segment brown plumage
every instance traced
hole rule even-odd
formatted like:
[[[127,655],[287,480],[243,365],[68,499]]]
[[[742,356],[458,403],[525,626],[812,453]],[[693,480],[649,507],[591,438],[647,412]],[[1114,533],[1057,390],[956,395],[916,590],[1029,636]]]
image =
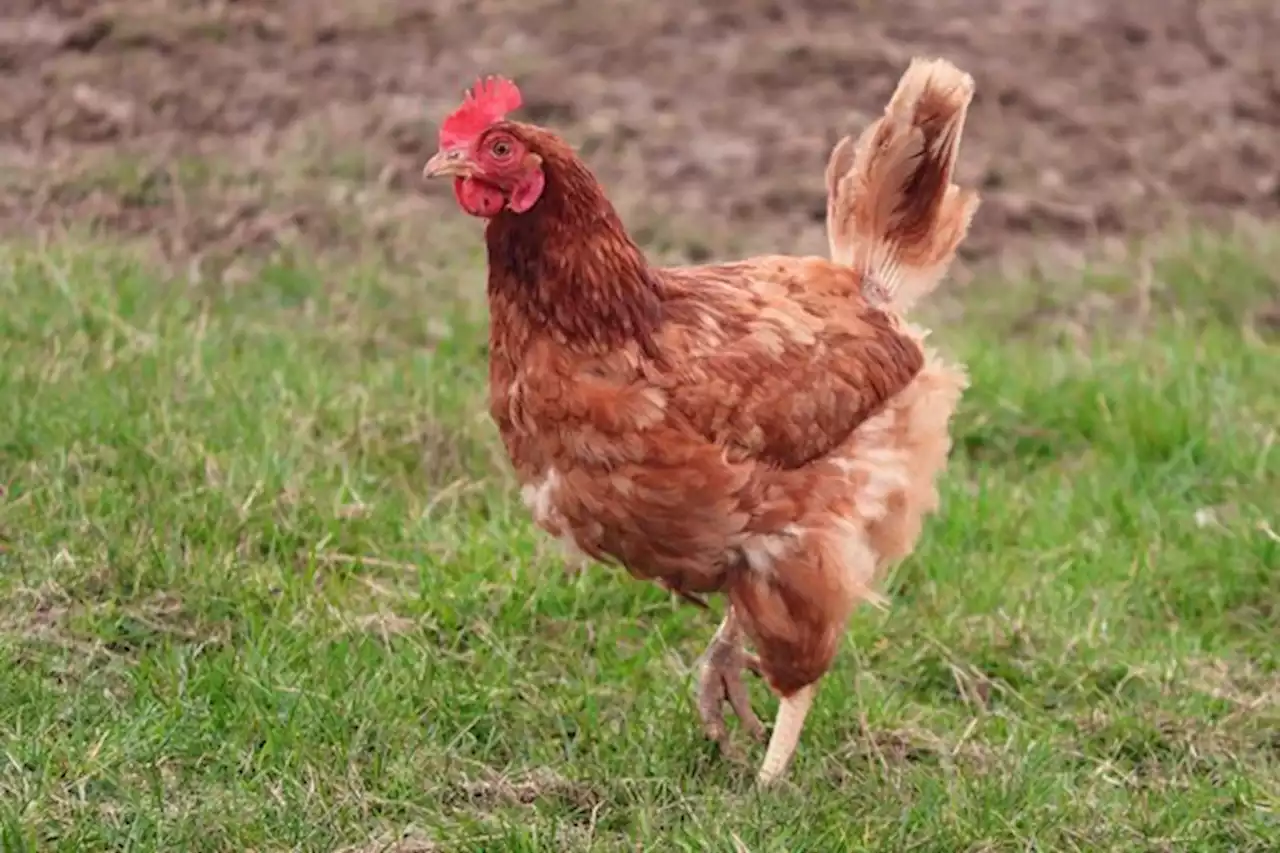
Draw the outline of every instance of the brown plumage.
[[[709,735],[727,745],[721,702],[728,700],[752,734],[764,734],[747,702],[739,674],[745,665],[758,670],[783,700],[759,780],[770,783],[786,768],[816,684],[834,657],[850,612],[862,600],[875,599],[874,584],[886,564],[909,553],[937,499],[934,483],[949,451],[948,424],[966,378],[922,345],[923,333],[904,322],[900,308],[937,284],[967,228],[978,200],[949,183],[973,81],[944,60],[910,66],[885,115],[858,142],[841,141],[827,169],[832,259],[775,256],[693,267],[658,268],[634,244],[594,176],[567,144],[547,130],[504,118],[520,99],[512,83],[488,80],[442,126],[440,149],[423,173],[453,176],[460,206],[489,220],[490,408],[537,525],[576,550],[700,603],[701,594],[725,593],[731,605],[707,655],[699,690],[699,710]],[[744,634],[756,647],[758,660],[743,651]]]

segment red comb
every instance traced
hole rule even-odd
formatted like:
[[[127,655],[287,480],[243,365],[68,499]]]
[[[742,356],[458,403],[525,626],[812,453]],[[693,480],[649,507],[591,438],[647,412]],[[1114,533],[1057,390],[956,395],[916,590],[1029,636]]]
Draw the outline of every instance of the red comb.
[[[450,148],[469,142],[495,122],[502,120],[507,113],[518,108],[522,102],[520,91],[512,81],[501,77],[491,76],[487,78],[478,79],[470,91],[466,93],[462,104],[444,120],[440,128],[439,143],[441,148]]]

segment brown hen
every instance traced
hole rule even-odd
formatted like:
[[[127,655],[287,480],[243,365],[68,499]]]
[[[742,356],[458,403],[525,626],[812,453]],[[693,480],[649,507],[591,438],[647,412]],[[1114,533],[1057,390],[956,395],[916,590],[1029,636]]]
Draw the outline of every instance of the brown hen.
[[[795,748],[818,680],[829,668],[852,610],[861,600],[876,600],[875,583],[888,563],[909,554],[938,499],[934,483],[949,455],[949,421],[966,383],[965,374],[923,345],[924,332],[906,324],[901,312],[941,279],[977,208],[977,196],[950,183],[973,81],[948,62],[915,60],[883,115],[856,143],[845,138],[833,150],[827,169],[830,258],[773,256],[702,266],[663,268],[648,264],[589,169],[568,145],[550,131],[505,118],[521,101],[515,84],[495,77],[480,82],[441,127],[440,150],[423,169],[426,176],[453,176],[456,200],[467,212],[487,219],[491,411],[537,524],[571,548],[698,602],[701,594],[724,592],[730,605],[703,664],[697,703],[708,735],[729,748],[722,707],[726,700],[754,735],[765,731],[749,707],[741,677],[744,666],[758,671],[782,700],[758,780],[766,784],[781,776]],[[753,643],[759,658],[744,653],[744,635]]]

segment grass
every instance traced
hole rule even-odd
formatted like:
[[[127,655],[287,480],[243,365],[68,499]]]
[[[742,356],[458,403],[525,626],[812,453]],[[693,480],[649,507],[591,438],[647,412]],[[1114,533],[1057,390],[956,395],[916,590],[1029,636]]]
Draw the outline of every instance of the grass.
[[[1266,242],[1202,240],[1154,265],[1141,312],[1119,312],[1129,280],[1100,274],[1074,281],[996,284],[965,294],[966,311],[936,335],[973,370],[941,513],[891,583],[892,610],[859,612],[812,716],[787,786],[763,796],[751,787],[753,768],[724,763],[695,727],[690,669],[717,620],[600,568],[570,578],[519,508],[483,404],[485,337],[473,296],[480,280],[478,255],[445,256],[413,281],[373,267],[339,273],[278,260],[246,283],[214,287],[168,278],[120,250],[70,238],[52,246],[0,248],[0,622],[0,850],[244,851],[912,850],[1265,851],[1280,845],[1280,448],[1280,350],[1249,312],[1276,293]],[[755,684],[756,705],[771,719],[773,701]]]

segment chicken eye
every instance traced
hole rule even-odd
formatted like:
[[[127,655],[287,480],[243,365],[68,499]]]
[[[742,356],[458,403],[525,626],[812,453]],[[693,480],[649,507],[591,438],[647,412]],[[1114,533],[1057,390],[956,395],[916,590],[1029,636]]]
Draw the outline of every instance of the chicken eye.
[[[491,149],[494,156],[498,158],[506,158],[511,154],[512,148],[510,143],[505,140],[497,140],[492,144]]]

